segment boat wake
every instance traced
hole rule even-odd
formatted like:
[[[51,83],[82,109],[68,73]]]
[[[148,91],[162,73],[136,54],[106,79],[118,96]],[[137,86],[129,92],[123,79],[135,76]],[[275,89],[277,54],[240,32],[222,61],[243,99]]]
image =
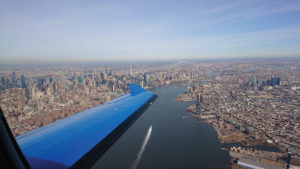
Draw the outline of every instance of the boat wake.
[[[137,157],[133,164],[132,165],[131,169],[136,169],[142,157],[143,153],[144,152],[149,140],[151,136],[152,130],[152,126],[150,126],[144,140],[140,149],[137,155]]]

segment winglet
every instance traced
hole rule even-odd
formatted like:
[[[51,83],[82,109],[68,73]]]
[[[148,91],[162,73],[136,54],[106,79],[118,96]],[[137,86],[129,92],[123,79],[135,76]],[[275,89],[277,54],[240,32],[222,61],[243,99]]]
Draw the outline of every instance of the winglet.
[[[140,93],[147,91],[145,90],[139,86],[135,84],[129,84],[129,87],[131,95],[136,95]]]

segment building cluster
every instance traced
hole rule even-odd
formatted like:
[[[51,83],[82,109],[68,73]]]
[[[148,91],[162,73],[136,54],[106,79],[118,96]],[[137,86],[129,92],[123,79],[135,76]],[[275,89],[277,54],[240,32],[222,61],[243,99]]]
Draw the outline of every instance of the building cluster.
[[[36,128],[104,103],[112,99],[129,92],[128,84],[133,83],[145,88],[152,88],[174,82],[183,81],[190,85],[182,96],[176,98],[182,101],[190,101],[197,98],[201,104],[198,113],[215,116],[214,126],[228,133],[238,131],[247,137],[247,140],[255,140],[266,141],[292,153],[293,157],[300,157],[300,62],[257,62],[253,61],[237,63],[228,61],[207,63],[195,62],[187,62],[156,64],[123,65],[101,66],[64,66],[34,67],[14,69],[0,70],[1,81],[0,86],[0,105],[14,134],[19,135]]]
[[[194,114],[198,117],[204,119],[213,126],[216,131],[221,142],[224,143],[238,142],[246,146],[253,145],[268,145],[277,147],[281,150],[290,152],[293,158],[299,159],[300,155],[300,62],[290,63],[267,62],[263,63],[254,62],[252,63],[234,63],[225,63],[215,64],[210,71],[203,72],[204,82],[199,88],[195,83],[199,84],[195,78],[191,84],[187,87],[185,92],[177,97],[177,101],[190,101],[195,100],[195,104],[187,108],[188,111]],[[201,116],[197,115],[197,105],[196,96],[200,89],[203,99],[201,103]]]
[[[13,132],[16,136],[66,117],[76,113],[104,103],[129,92],[128,84],[137,84],[145,88],[151,88],[171,83],[175,81],[179,81],[188,80],[193,73],[186,73],[186,71],[182,71],[171,65],[167,67],[163,66],[135,65],[126,65],[122,66],[100,67],[90,67],[86,68],[78,67],[50,67],[34,69],[27,68],[23,70],[15,71],[2,71],[0,75],[1,79],[0,92],[0,105],[9,124]]]
[[[263,88],[265,88],[267,86],[275,86],[280,85],[280,79],[282,78],[278,77],[271,77],[271,79],[265,80],[266,79],[260,80],[255,78],[257,77],[253,77],[253,78],[250,83],[246,84],[250,87],[255,90],[257,89],[259,90],[263,90]]]
[[[248,140],[252,140],[263,141],[275,145],[284,151],[288,150],[294,157],[300,157],[300,92],[299,88],[300,84],[300,76],[299,63],[291,64],[292,63],[280,65],[281,69],[275,69],[274,67],[278,68],[278,65],[269,64],[266,68],[262,69],[260,64],[257,63],[252,65],[253,69],[249,71],[239,71],[241,64],[237,67],[231,67],[230,70],[222,69],[203,85],[204,97],[206,100],[203,112],[207,114],[214,114],[217,120],[215,122],[218,127],[229,132],[233,128],[238,130],[245,134]]]

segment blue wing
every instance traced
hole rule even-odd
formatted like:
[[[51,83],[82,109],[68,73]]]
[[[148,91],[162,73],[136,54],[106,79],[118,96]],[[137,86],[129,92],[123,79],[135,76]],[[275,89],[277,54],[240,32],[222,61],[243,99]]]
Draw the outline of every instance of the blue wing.
[[[152,93],[143,89],[136,85],[132,84],[129,87],[131,92],[111,101],[101,105],[73,115],[64,119],[55,122],[17,137],[16,139],[22,151],[32,168],[70,168],[87,168],[87,160],[93,162],[109,148],[127,128],[131,125],[144,109],[148,106],[150,101],[156,97]]]

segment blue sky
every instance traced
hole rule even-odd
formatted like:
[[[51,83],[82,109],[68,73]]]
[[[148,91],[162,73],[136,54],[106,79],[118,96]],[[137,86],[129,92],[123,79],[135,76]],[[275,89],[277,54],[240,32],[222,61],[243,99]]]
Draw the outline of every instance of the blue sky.
[[[151,0],[147,1],[139,0],[102,1],[98,0],[73,1],[53,0],[38,0],[34,1],[0,0],[0,61],[5,62],[16,60],[20,61],[53,60],[105,60],[148,59],[220,58],[231,57],[252,57],[275,56],[279,57],[294,56],[300,56],[300,0],[218,0],[184,0],[180,1],[174,0],[167,1],[159,0]]]

